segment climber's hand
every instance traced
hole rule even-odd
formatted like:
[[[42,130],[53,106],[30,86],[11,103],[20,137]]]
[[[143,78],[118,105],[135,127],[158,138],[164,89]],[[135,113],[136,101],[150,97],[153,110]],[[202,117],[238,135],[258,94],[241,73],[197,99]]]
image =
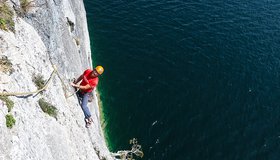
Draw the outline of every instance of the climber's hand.
[[[72,82],[71,81],[70,85],[76,88],[79,88],[79,85],[75,84]]]

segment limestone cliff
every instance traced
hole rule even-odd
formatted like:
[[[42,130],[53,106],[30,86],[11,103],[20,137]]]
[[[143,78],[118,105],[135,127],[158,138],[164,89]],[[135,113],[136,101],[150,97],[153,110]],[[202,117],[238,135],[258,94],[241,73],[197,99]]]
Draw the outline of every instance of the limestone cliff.
[[[44,80],[47,80],[56,66],[58,72],[50,81],[48,88],[40,94],[34,94],[30,96],[14,96],[8,97],[15,103],[12,109],[8,114],[7,103],[0,99],[0,160],[49,160],[53,159],[58,160],[112,159],[105,143],[99,120],[100,116],[96,94],[94,92],[94,101],[88,104],[93,116],[94,122],[89,129],[85,128],[82,111],[75,95],[68,97],[73,91],[69,84],[70,79],[78,76],[87,68],[92,68],[90,45],[85,12],[84,5],[82,0],[41,0],[27,1],[29,6],[22,6],[23,0],[9,0],[5,2],[13,10],[14,32],[8,31],[0,30],[0,58],[7,57],[12,69],[7,72],[0,65],[0,92],[24,92],[37,90],[36,86],[32,80],[35,75],[42,75]],[[57,116],[54,118],[43,112],[38,103],[40,98],[43,98],[57,108]],[[16,120],[15,124],[11,129],[6,127],[6,121],[5,116],[10,113]]]

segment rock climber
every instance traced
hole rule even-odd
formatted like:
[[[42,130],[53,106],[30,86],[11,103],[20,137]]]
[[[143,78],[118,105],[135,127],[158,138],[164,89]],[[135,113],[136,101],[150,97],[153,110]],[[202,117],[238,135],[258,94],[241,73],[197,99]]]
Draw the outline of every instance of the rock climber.
[[[82,75],[81,75],[72,83],[70,84],[74,87],[78,89],[77,94],[79,101],[85,117],[86,127],[88,128],[93,121],[91,117],[91,114],[89,109],[87,105],[89,97],[94,88],[97,86],[98,82],[98,76],[99,76],[104,72],[104,68],[102,66],[98,66],[93,69],[94,70],[89,69],[85,70]],[[78,83],[81,81],[81,82],[79,85]]]

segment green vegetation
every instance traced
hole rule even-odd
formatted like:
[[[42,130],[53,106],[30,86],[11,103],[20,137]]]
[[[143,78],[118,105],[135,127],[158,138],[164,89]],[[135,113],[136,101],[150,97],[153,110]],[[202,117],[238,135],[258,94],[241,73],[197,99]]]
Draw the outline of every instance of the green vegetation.
[[[42,98],[40,99],[39,100],[39,105],[43,111],[44,112],[51,116],[55,118],[57,118],[57,108],[55,107],[51,104],[47,102]]]
[[[20,0],[20,8],[21,12],[20,10],[22,16],[25,15],[26,15],[26,13],[31,9],[29,8],[33,7],[32,2],[34,1],[26,0]]]
[[[10,74],[15,70],[12,68],[12,64],[10,60],[5,56],[4,56],[0,58],[0,71],[6,73],[10,73]],[[1,24],[1,20],[0,18],[0,22]]]
[[[1,18],[0,19],[0,29],[3,30],[7,30],[6,21],[5,19]]]
[[[38,89],[42,89],[44,86],[46,81],[44,80],[42,75],[38,74],[37,75],[33,74],[32,80],[35,84]]]
[[[14,102],[7,97],[9,96],[0,96],[0,101],[1,99],[4,103],[5,102],[6,105],[8,109],[8,112],[10,112],[14,106]]]
[[[6,125],[8,128],[12,128],[13,126],[13,124],[14,126],[16,121],[13,116],[9,114],[8,113],[5,117],[6,119]]]
[[[15,32],[15,25],[13,20],[13,16],[14,14],[10,7],[3,1],[0,1],[0,29],[7,31],[9,30]]]

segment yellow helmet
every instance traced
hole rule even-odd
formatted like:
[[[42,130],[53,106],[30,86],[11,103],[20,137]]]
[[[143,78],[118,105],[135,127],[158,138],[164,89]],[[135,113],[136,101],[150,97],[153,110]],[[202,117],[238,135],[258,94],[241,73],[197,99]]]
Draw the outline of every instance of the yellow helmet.
[[[104,68],[102,66],[99,66],[95,67],[96,70],[99,75],[100,75],[104,72]]]

